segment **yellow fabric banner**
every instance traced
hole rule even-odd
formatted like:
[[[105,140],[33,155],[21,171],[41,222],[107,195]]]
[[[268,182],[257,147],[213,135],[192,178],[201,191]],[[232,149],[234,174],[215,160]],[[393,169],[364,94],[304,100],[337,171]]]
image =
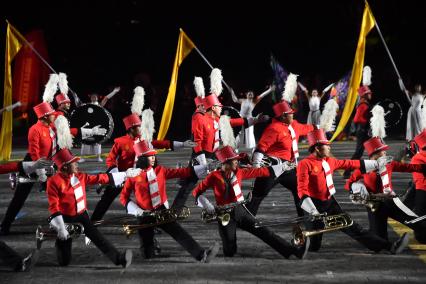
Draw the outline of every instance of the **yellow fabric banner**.
[[[177,49],[176,55],[173,67],[172,75],[167,98],[164,108],[161,121],[160,127],[158,132],[157,139],[160,140],[164,139],[167,133],[170,124],[173,111],[174,104],[177,84],[178,76],[178,70],[182,62],[185,58],[195,47],[194,43],[189,38],[181,28],[180,31]]]
[[[362,79],[362,74],[364,63],[366,37],[370,31],[375,25],[375,20],[373,15],[366,1],[361,27],[361,29],[354,61],[349,85],[347,99],[343,111],[342,116],[336,129],[330,141],[333,141],[344,129],[352,113],[356,103],[358,95],[357,91]]]
[[[11,64],[14,58],[24,44],[25,43],[24,38],[9,22],[7,28],[6,40],[5,57],[5,66],[4,89],[4,95],[3,106],[7,106],[12,104],[12,77]],[[9,160],[11,155],[12,147],[12,127],[13,111],[5,111],[2,115],[2,121],[0,137],[0,160]]]

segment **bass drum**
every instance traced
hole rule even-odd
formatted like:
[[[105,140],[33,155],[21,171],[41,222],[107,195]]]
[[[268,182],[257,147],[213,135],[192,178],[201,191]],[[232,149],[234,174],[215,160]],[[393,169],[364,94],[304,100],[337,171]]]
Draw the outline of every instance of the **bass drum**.
[[[383,107],[384,109],[386,124],[389,127],[393,127],[397,125],[401,122],[403,115],[403,111],[399,103],[390,99],[386,99],[384,100],[377,103],[377,104]]]
[[[73,128],[82,128],[80,127],[92,128],[99,125],[101,128],[105,128],[107,130],[105,135],[96,135],[82,140],[82,143],[89,145],[97,143],[101,144],[107,141],[111,136],[113,132],[114,126],[113,119],[109,111],[102,107],[98,105],[92,104],[82,104],[82,105],[73,110],[70,117],[70,127]]]
[[[222,109],[222,115],[226,115],[230,117],[231,119],[234,118],[241,118],[241,116],[238,110],[231,106],[223,106]],[[242,130],[243,126],[236,126],[238,127],[233,127],[234,135],[236,137],[239,135]]]

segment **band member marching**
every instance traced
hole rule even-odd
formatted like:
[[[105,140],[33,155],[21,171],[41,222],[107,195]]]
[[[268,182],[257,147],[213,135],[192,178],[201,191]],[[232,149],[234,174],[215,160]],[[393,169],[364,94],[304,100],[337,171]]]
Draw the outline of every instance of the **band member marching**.
[[[332,215],[344,213],[334,197],[336,190],[334,185],[332,176],[335,170],[342,169],[359,169],[364,173],[379,169],[385,166],[387,162],[386,157],[382,157],[375,161],[369,160],[340,160],[330,157],[330,153],[331,146],[324,133],[323,129],[318,129],[308,133],[309,152],[312,153],[300,162],[297,167],[298,194],[301,200],[301,207],[304,211],[313,216],[325,213]],[[393,243],[380,237],[369,231],[363,229],[358,223],[354,222],[352,226],[340,230],[369,249],[377,252],[381,250],[387,250],[393,253],[400,253],[408,243],[409,238],[408,234],[404,234],[401,238]],[[320,249],[322,240],[322,233],[311,237],[311,251],[317,251]],[[305,225],[312,229],[318,229],[319,224],[310,222]]]
[[[296,75],[290,74],[287,79],[282,101],[274,105],[273,109],[275,116],[270,124],[264,131],[253,154],[252,158],[254,167],[260,167],[264,158],[271,160],[272,164],[278,164],[286,161],[297,162],[299,156],[298,143],[300,136],[304,136],[310,131],[314,129],[314,125],[302,124],[293,118],[294,111],[286,100],[291,101],[291,98],[295,95],[297,87]],[[253,214],[257,214],[258,209],[262,201],[268,194],[273,187],[279,183],[286,188],[292,193],[298,216],[302,216],[304,211],[300,209],[297,187],[296,168],[294,170],[287,172],[275,179],[271,177],[261,177],[256,179],[254,184],[252,201],[246,206]]]
[[[10,247],[4,242],[0,240],[0,259],[10,267],[17,271],[29,271],[36,262],[38,257],[37,251],[32,252],[28,256],[24,257],[18,254],[15,250]],[[28,162],[24,161],[18,162],[11,162],[4,164],[0,164],[0,174],[5,174],[14,172],[18,172],[22,175],[27,175],[32,173],[36,170],[51,166],[52,162],[44,159],[40,159],[37,161],[32,161]]]
[[[419,165],[409,164],[392,161],[380,170],[362,174],[360,170],[355,170],[345,185],[345,189],[351,190],[352,198],[354,203],[363,203],[368,202],[370,195],[375,196],[381,195],[382,201],[366,203],[371,207],[367,207],[370,231],[385,239],[388,239],[387,226],[387,221],[389,217],[403,224],[418,217],[413,211],[403,204],[401,200],[396,195],[392,188],[392,172],[416,172],[423,173],[426,169],[426,165]],[[377,104],[372,110],[373,115],[370,122],[373,137],[368,140],[364,143],[364,147],[367,151],[370,160],[376,160],[381,157],[386,156],[386,151],[390,148],[381,140],[386,136],[385,129],[384,109]],[[424,222],[417,222],[413,224],[407,224],[408,227],[412,228],[421,239],[426,240],[426,221]],[[361,198],[353,198],[358,195]]]
[[[192,132],[194,141],[197,145],[193,147],[193,151],[191,159],[191,163],[195,163],[200,165],[204,165],[207,163],[207,159],[215,159],[214,153],[219,147],[221,139],[220,128],[221,123],[229,124],[233,127],[245,125],[247,127],[267,119],[267,116],[260,116],[256,118],[234,118],[230,119],[225,116],[221,116],[222,105],[218,98],[222,91],[222,75],[220,70],[216,68],[213,69],[210,77],[211,79],[211,94],[205,97],[203,101],[205,112],[204,116],[199,115],[196,121],[192,123]],[[173,203],[173,207],[180,208],[184,205],[188,197],[198,180],[195,176],[190,179],[187,179],[180,182],[181,186],[177,195]]]
[[[56,242],[55,244],[59,265],[66,266],[70,263],[71,259],[72,240],[65,226],[65,223],[79,223],[83,225],[85,235],[115,264],[127,267],[131,264],[132,256],[131,250],[126,250],[120,253],[98,230],[92,223],[87,212],[86,185],[105,184],[113,184],[117,185],[123,183],[126,178],[136,176],[140,170],[134,169],[130,169],[125,172],[106,174],[90,175],[78,171],[78,163],[79,157],[74,157],[68,149],[65,148],[58,151],[52,158],[59,170],[55,175],[48,179],[47,186],[47,194],[50,214],[49,221],[51,227],[58,233]]]
[[[136,167],[143,170],[138,176],[127,180],[121,193],[120,200],[122,204],[126,207],[128,213],[139,218],[140,225],[150,221],[153,216],[144,216],[144,212],[148,212],[161,215],[160,211],[169,208],[166,190],[166,180],[176,178],[187,178],[197,173],[199,168],[202,172],[206,172],[206,167],[202,166],[174,169],[164,167],[158,164],[156,157],[156,152],[146,141],[142,141],[134,145],[134,149],[138,158]],[[152,258],[154,255],[154,227],[158,227],[162,229],[171,236],[197,260],[201,262],[208,262],[217,255],[218,247],[217,243],[210,249],[203,249],[186,231],[176,220],[169,222],[155,226],[144,228],[138,230],[141,242],[141,250],[146,258]],[[134,192],[135,200],[129,198]]]
[[[309,246],[309,238],[303,246],[297,247],[290,244],[279,236],[266,227],[258,228],[255,227],[256,218],[249,212],[243,203],[244,199],[241,187],[243,179],[248,179],[258,177],[274,177],[289,169],[289,165],[287,163],[266,168],[238,168],[238,162],[240,155],[236,154],[231,146],[226,146],[215,152],[218,159],[222,164],[221,169],[211,173],[194,189],[192,193],[195,198],[198,205],[206,210],[210,214],[215,214],[216,209],[203,194],[208,188],[213,188],[217,206],[225,206],[231,204],[236,204],[231,214],[231,219],[225,227],[219,220],[218,227],[222,242],[224,255],[230,257],[234,256],[237,251],[236,228],[238,227],[254,235],[262,240],[286,258],[294,255],[299,258],[304,258]]]

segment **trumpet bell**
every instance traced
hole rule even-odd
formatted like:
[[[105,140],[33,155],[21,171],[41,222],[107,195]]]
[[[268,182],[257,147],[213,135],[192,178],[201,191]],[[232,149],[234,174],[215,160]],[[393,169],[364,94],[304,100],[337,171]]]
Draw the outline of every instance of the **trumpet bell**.
[[[220,215],[217,217],[220,221],[222,226],[227,226],[229,224],[231,217],[229,213],[224,213],[226,214]]]

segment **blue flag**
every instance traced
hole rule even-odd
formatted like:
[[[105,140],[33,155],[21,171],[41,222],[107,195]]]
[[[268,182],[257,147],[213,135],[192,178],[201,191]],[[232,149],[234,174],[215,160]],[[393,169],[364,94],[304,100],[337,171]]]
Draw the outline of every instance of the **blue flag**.
[[[273,83],[276,87],[276,88],[272,95],[272,99],[275,103],[276,102],[281,100],[281,94],[283,93],[285,84],[287,78],[289,73],[278,63],[272,54],[271,53],[270,62],[273,73]]]

